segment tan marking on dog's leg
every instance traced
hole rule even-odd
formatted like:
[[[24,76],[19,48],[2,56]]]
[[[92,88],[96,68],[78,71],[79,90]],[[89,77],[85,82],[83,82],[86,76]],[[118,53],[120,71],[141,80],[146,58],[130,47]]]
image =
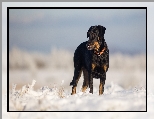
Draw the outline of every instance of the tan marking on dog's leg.
[[[76,94],[76,86],[74,86],[72,87],[72,91],[71,95]]]
[[[101,83],[99,86],[99,95],[102,95],[103,94],[103,90],[102,92],[103,85]]]
[[[83,86],[85,87],[82,87],[82,92],[86,92],[85,91],[87,88],[87,86]]]
[[[106,65],[102,65],[102,67],[106,73],[107,70],[107,66]]]
[[[105,82],[101,80],[100,79],[99,91],[99,95],[102,95],[104,91],[104,86]]]
[[[106,73],[107,70],[107,66],[105,65],[104,64],[103,68]]]
[[[96,64],[92,64],[92,70],[94,70],[96,66]]]

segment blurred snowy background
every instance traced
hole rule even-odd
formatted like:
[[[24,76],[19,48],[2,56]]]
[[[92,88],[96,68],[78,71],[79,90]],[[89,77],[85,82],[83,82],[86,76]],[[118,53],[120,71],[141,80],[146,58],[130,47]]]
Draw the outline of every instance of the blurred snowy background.
[[[16,90],[20,90],[24,85],[31,84],[32,80],[36,80],[35,86],[33,87],[35,91],[44,90],[40,88],[48,85],[49,89],[56,85],[60,86],[62,81],[63,83],[65,99],[61,100],[54,99],[51,105],[57,103],[57,107],[51,108],[56,110],[59,108],[63,110],[80,110],[79,106],[83,106],[81,110],[89,110],[88,105],[93,99],[97,98],[94,102],[95,105],[90,105],[91,108],[106,110],[145,110],[146,104],[145,105],[146,73],[146,11],[141,9],[113,10],[108,9],[96,10],[55,10],[49,9],[41,10],[43,9],[33,10],[23,10],[16,9],[10,10],[9,33],[10,31],[9,40],[9,54],[10,58],[9,63],[9,86],[12,90],[12,84],[16,84]],[[77,90],[78,94],[74,97],[70,97],[71,89],[69,84],[73,77],[73,54],[76,47],[82,42],[87,41],[86,34],[90,26],[99,24],[105,26],[106,28],[105,38],[110,51],[110,67],[107,73],[107,78],[105,88],[105,93],[104,97],[96,97],[99,83],[99,80],[94,80],[94,90],[95,94],[92,96],[88,94],[84,95],[80,94],[80,90],[83,82],[83,76],[79,81]],[[154,67],[153,63],[154,57],[152,44],[153,40],[152,32],[153,26],[152,22],[154,19],[150,10],[148,12],[148,35],[148,59],[148,99],[150,108],[148,117],[152,118],[153,100],[154,96],[153,94],[154,90],[153,85],[153,72]],[[6,31],[3,29],[3,49],[2,59],[3,65],[2,80],[3,84],[2,89],[4,95],[6,95],[6,71],[7,67],[6,66]],[[20,113],[16,114],[10,113],[9,115],[4,111],[6,107],[3,110],[3,115],[7,118],[28,118],[24,114],[20,115]],[[132,114],[126,118],[143,118],[148,116],[146,114],[140,115]],[[108,115],[107,113],[102,116],[111,118],[120,117],[122,118],[125,114],[117,115],[119,114]],[[48,114],[34,115],[31,113],[28,117],[34,118],[41,117],[47,118]],[[6,12],[3,11],[3,28],[6,29]],[[35,105],[34,101],[32,100],[34,107],[30,108],[26,108],[33,110],[38,109]],[[52,116],[59,118],[62,117],[53,112]],[[2,8],[13,5],[14,4],[3,4]],[[104,100],[104,106],[99,105],[100,100]],[[3,107],[7,98],[3,95]],[[153,4],[147,4],[149,9],[153,8]],[[80,99],[84,98],[88,103],[83,103]],[[11,104],[11,110],[18,110],[18,108],[14,108]],[[137,4],[140,6],[146,6],[146,4]],[[119,3],[117,5],[123,6],[125,4]],[[48,88],[44,91],[49,91],[49,95],[51,93]],[[28,94],[34,95],[36,93],[32,92]],[[92,116],[85,115],[84,117],[87,118]],[[68,117],[64,113],[63,118]],[[111,4],[106,3],[107,6],[111,6]],[[47,99],[52,100],[50,96]],[[24,104],[23,101],[19,106]],[[42,104],[47,105],[44,101]],[[134,6],[133,2],[130,6]],[[21,6],[21,4],[17,4],[17,6]],[[67,108],[69,104],[71,108]],[[75,118],[78,118],[77,113]],[[118,108],[120,104],[122,107]],[[38,4],[40,7],[42,4]],[[88,95],[89,99],[86,98]],[[59,107],[63,106],[63,108]]]
[[[69,85],[73,77],[74,70],[73,63],[73,53],[70,52],[66,50],[58,50],[56,49],[52,50],[50,54],[44,54],[35,52],[33,53],[28,52],[20,50],[20,49],[15,48],[10,51],[9,57],[10,55],[9,68],[9,78],[10,88],[12,87],[12,83],[16,83],[17,84],[17,88],[21,88],[25,83],[30,83],[33,79],[37,81],[35,89],[45,85],[49,85],[58,84],[63,80],[65,81],[64,84],[65,88],[71,91],[71,87]],[[111,54],[110,57],[110,65],[108,73],[107,71],[107,76],[106,85],[110,84],[112,82],[118,83],[121,86],[126,89],[132,88],[135,87],[142,87],[146,88],[146,55],[144,54],[136,54],[132,56],[127,54],[115,53],[117,54]],[[99,79],[95,79],[94,81],[94,85],[98,88],[99,84]],[[83,81],[83,76],[79,81],[78,89],[79,88],[81,88]]]

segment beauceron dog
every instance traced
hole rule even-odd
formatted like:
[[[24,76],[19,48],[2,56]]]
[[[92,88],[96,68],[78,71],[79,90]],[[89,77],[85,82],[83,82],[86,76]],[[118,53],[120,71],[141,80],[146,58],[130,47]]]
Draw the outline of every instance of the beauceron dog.
[[[90,93],[93,93],[93,78],[97,78],[96,79],[100,78],[99,93],[99,95],[103,94],[106,77],[106,72],[108,71],[109,65],[109,50],[106,42],[105,41],[104,36],[106,28],[100,25],[96,25],[98,26],[91,26],[88,31],[87,34],[87,39],[89,36],[89,40],[80,44],[75,51],[74,56],[74,76],[72,81],[69,85],[73,85],[72,90],[72,95],[76,93],[76,87],[82,72],[83,70],[84,79],[82,89],[83,92],[87,89],[88,85],[90,89]]]

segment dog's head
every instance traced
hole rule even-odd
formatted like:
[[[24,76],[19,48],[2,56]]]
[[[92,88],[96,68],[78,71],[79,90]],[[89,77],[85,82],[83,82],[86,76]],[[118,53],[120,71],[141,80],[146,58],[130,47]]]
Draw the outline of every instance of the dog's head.
[[[87,34],[87,39],[89,36],[89,39],[87,43],[87,49],[89,50],[93,50],[93,49],[97,51],[100,47],[102,45],[104,45],[104,36],[106,28],[100,25],[96,26],[91,26],[88,31]]]

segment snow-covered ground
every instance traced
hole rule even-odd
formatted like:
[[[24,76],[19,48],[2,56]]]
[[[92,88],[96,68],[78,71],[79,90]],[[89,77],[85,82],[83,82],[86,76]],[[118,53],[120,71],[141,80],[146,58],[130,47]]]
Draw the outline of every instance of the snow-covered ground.
[[[50,54],[46,55],[37,53],[29,53],[15,49],[10,52],[10,74],[9,78],[10,86],[9,109],[13,111],[79,111],[146,111],[146,58],[144,54],[141,54],[133,56],[118,54],[114,54],[110,55],[110,67],[107,73],[107,78],[105,86],[105,90],[103,95],[99,96],[98,93],[99,79],[94,79],[94,94],[88,93],[88,89],[84,94],[80,91],[83,81],[83,76],[79,81],[76,95],[70,95],[71,91],[69,84],[72,79],[73,75],[73,64],[72,60],[73,54],[67,51],[63,50],[53,50]],[[92,113],[88,112],[84,113],[77,113],[73,112],[69,113],[52,112],[26,112],[28,113],[20,112],[7,112],[6,79],[6,53],[3,53],[3,57],[2,59],[3,63],[2,80],[2,113],[3,119],[39,119],[37,118],[43,119],[54,118],[58,119],[63,118],[63,119],[82,118],[87,119],[96,117],[100,119],[103,118],[116,119],[114,118],[124,119],[122,118],[129,119],[152,119],[154,116],[154,90],[153,83],[154,85],[153,76],[154,64],[151,63],[154,61],[154,56],[149,54],[148,59],[148,78],[147,82],[148,86],[147,93],[147,112],[134,112],[130,113],[124,112],[115,112],[111,113],[106,112]],[[61,54],[64,57],[61,60]]]
[[[65,89],[62,85],[58,87],[56,85],[52,88],[50,88],[46,86],[42,87],[40,90],[36,91],[32,90],[35,83],[35,80],[33,80],[32,84],[27,86],[23,86],[21,90],[16,90],[14,84],[13,88],[10,93],[10,110],[16,111],[20,110],[21,111],[146,111],[146,90],[142,87],[139,89],[136,88],[128,90],[125,90],[121,87],[117,85],[112,83],[107,87],[105,89],[104,95],[100,96],[98,94],[98,90],[94,88],[94,94],[90,94],[88,90],[84,93],[83,94],[80,90],[76,95],[71,96],[69,92],[65,92]]]

